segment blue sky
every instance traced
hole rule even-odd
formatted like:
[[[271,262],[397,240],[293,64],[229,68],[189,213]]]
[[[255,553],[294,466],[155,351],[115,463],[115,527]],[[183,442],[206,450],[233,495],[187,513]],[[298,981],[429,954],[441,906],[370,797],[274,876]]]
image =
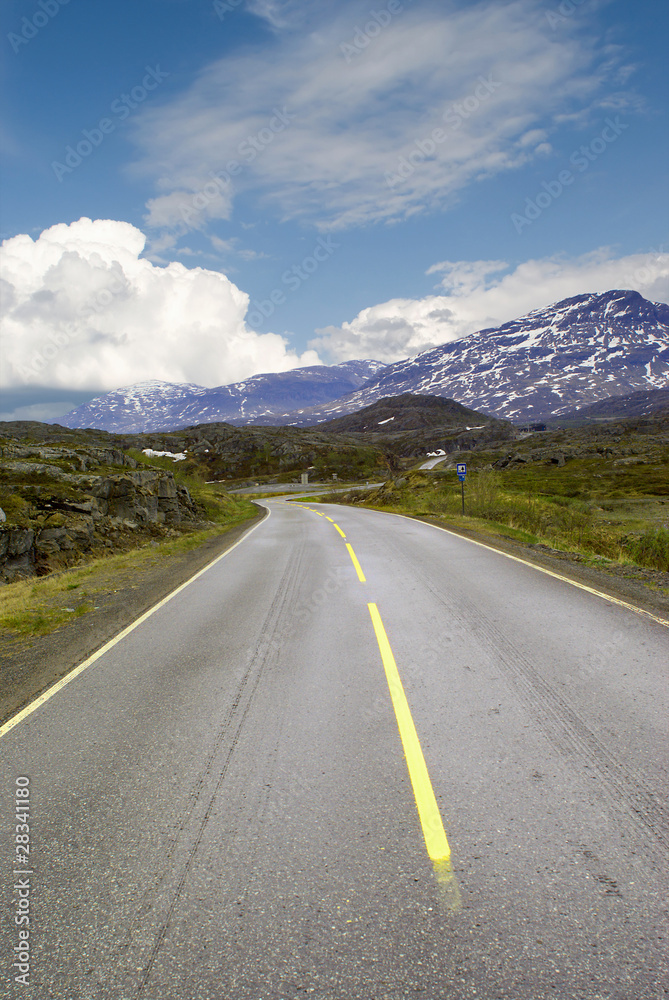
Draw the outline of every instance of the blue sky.
[[[6,320],[3,339],[6,416],[52,416],[101,391],[150,378],[220,385],[259,372],[365,356],[390,362],[583,291],[633,286],[650,298],[666,301],[669,290],[666,96],[667,6],[651,0],[429,2],[390,0],[378,3],[259,0],[123,0],[112,5],[71,0],[9,0],[4,4],[2,131],[5,151],[1,224]]]

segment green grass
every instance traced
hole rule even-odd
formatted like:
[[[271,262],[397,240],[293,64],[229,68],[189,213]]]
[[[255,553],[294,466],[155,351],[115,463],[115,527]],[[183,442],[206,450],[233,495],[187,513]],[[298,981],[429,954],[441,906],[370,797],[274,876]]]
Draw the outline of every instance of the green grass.
[[[2,626],[11,632],[21,636],[35,636],[47,634],[55,630],[66,622],[78,618],[90,611],[94,607],[89,603],[83,603],[73,609],[40,607],[26,607],[20,610],[3,614],[0,619]]]
[[[183,533],[178,537],[159,542],[149,542],[135,549],[98,558],[70,570],[51,574],[41,578],[15,581],[0,588],[0,629],[12,635],[25,637],[44,635],[54,631],[68,622],[89,612],[94,608],[94,595],[131,586],[140,571],[166,562],[170,559],[196,549],[209,539],[216,537],[257,514],[257,508],[245,500],[236,500],[218,511],[219,517],[215,527]]]
[[[658,569],[665,572],[669,572],[669,531],[665,528],[649,528],[641,536],[630,541],[628,547],[635,562],[639,564]]]
[[[627,468],[610,470],[605,492],[609,497],[609,503],[625,509],[616,519],[595,500],[603,501],[599,487],[580,471],[567,467],[542,470],[531,469],[496,470],[484,467],[468,471],[465,489],[465,518],[461,513],[461,490],[453,472],[431,475],[416,471],[409,473],[402,484],[387,483],[378,490],[364,493],[364,505],[393,512],[440,518],[456,527],[476,529],[488,534],[505,535],[527,544],[545,544],[554,549],[578,554],[586,559],[625,562],[669,573],[669,529],[656,520],[669,515],[651,492],[663,485],[666,496],[668,486],[666,468],[648,479],[651,496],[640,494],[641,482],[636,479],[632,488]],[[611,493],[622,493],[623,497],[611,500]],[[341,498],[331,495],[328,500],[342,502]],[[347,502],[357,503],[352,493]]]

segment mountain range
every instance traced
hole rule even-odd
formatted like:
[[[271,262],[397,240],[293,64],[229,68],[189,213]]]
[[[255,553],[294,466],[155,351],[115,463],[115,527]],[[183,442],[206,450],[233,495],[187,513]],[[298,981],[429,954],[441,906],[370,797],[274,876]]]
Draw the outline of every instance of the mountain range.
[[[623,396],[639,391],[665,388],[669,379],[669,305],[651,302],[632,289],[574,296],[495,328],[489,328],[388,366],[376,361],[352,361],[329,367],[318,366],[274,374],[258,375],[239,383],[208,390],[200,386],[150,382],[111,392],[75,409],[60,420],[65,426],[136,432],[175,428],[215,421],[301,426],[308,426],[357,411],[383,398],[407,393],[447,397],[470,408],[516,422],[553,418],[610,397]]]
[[[238,383],[208,389],[192,383],[177,384],[160,381],[146,381],[112,391],[81,405],[59,420],[63,425],[72,428],[94,428],[120,433],[137,433],[178,429],[205,423],[226,422],[241,425],[263,422],[262,418],[299,406],[306,408],[320,405],[355,391],[386,366],[375,361],[353,360],[333,366],[313,366],[282,372],[256,375]]]

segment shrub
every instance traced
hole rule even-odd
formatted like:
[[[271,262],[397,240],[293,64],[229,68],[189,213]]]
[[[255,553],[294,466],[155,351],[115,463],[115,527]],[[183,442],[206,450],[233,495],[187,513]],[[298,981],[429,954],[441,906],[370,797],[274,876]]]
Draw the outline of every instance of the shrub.
[[[501,508],[500,490],[501,480],[498,472],[491,469],[480,469],[469,477],[469,483],[465,483],[466,497],[468,504],[469,511],[472,515],[490,519],[494,519],[499,513]]]
[[[655,529],[648,529],[637,538],[629,539],[626,544],[627,550],[636,563],[652,568],[658,569],[665,572],[669,572],[669,530],[663,526]]]

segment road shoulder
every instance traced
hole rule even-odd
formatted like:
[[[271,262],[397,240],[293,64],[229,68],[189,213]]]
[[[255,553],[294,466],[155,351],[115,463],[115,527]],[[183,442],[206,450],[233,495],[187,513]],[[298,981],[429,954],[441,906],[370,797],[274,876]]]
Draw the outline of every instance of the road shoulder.
[[[422,521],[484,545],[565,577],[615,598],[632,604],[652,614],[665,619],[669,619],[669,573],[621,564],[612,563],[605,569],[593,566],[582,561],[576,554],[523,543],[509,537],[488,535],[468,528],[459,528],[436,517],[406,514],[410,519]]]
[[[196,548],[116,576],[100,572],[100,589],[95,592],[95,607],[84,615],[69,622],[47,635],[27,638],[7,635],[0,636],[0,669],[3,689],[0,694],[0,724],[6,721],[157,603],[231,547],[247,532],[267,515],[265,509],[253,517],[207,540]]]

